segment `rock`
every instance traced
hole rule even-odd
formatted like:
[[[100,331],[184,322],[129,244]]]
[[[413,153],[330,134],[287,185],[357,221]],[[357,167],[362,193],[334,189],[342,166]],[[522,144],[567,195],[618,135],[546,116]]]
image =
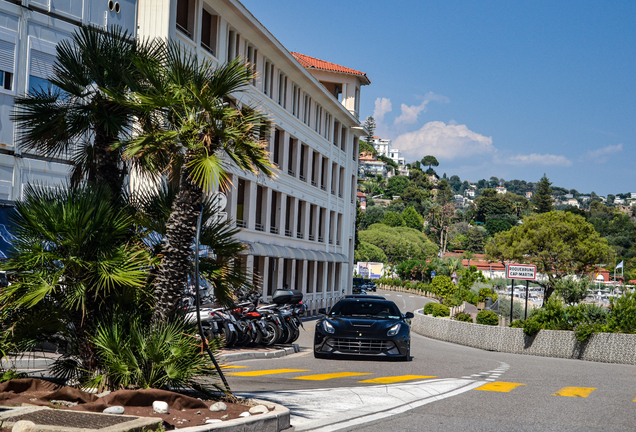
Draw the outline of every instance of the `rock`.
[[[216,419],[209,419],[211,420],[206,420],[205,424],[219,423],[223,421],[222,420]]]
[[[103,413],[110,414],[123,414],[125,410],[126,409],[122,406],[111,406],[113,407],[109,407],[104,410],[103,409]]]
[[[252,415],[248,412],[244,412],[240,414],[239,417],[249,417]]]
[[[167,403],[162,401],[154,401],[152,405],[153,410],[155,413],[164,414],[169,414],[169,407]]]
[[[262,405],[258,405],[249,409],[249,413],[252,414],[262,414],[267,413],[270,411],[269,410],[266,406]]]
[[[19,420],[21,421],[16,422],[10,431],[15,432],[30,432],[35,430],[36,426],[34,422],[23,420]]]
[[[51,399],[50,404],[54,405],[58,405],[68,407],[73,407],[78,405],[78,403],[76,402],[72,402],[64,400],[52,400]]]
[[[220,418],[223,420],[224,420],[228,418],[229,416],[230,415],[225,415]]]
[[[227,409],[227,405],[223,402],[216,402],[210,406],[209,410],[214,412],[217,411],[226,411]]]
[[[197,413],[197,415],[201,415],[201,411],[199,411],[201,410],[197,411],[196,415]]]
[[[108,395],[112,392],[107,390],[101,393],[96,394],[97,397],[100,398]]]

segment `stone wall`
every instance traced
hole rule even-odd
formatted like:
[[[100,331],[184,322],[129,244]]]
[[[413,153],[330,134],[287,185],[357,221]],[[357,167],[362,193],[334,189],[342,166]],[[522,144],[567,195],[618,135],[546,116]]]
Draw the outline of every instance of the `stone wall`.
[[[572,331],[541,330],[537,335],[530,337],[524,334],[521,328],[489,326],[427,316],[420,310],[415,313],[411,327],[414,332],[427,337],[490,351],[551,357],[587,360],[601,362],[625,364],[636,364],[636,334],[606,333],[594,334],[585,343],[580,343],[572,337]]]

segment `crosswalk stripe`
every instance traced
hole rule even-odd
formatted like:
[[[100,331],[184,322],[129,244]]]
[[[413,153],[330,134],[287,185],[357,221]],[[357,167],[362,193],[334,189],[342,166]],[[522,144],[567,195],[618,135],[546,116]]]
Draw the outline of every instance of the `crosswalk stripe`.
[[[527,384],[518,383],[504,382],[496,381],[494,382],[490,382],[483,385],[474,389],[475,390],[489,391],[498,392],[509,392],[513,390],[518,387]]]
[[[400,376],[388,377],[383,377],[371,379],[360,381],[357,382],[361,383],[374,383],[387,384],[406,381],[418,379],[436,378],[436,376],[409,375],[404,375]]]
[[[369,375],[373,373],[365,373],[343,372],[339,373],[317,374],[313,375],[309,375],[291,378],[289,379],[310,380],[315,381],[319,381],[337,378],[354,376],[365,375]]]
[[[245,372],[236,372],[227,374],[227,375],[242,376],[260,376],[264,375],[277,374],[297,372],[305,372],[310,370],[294,369],[274,369],[270,370],[251,371]]]
[[[579,387],[564,387],[552,395],[556,396],[575,397],[585,398],[589,396],[597,388]]]

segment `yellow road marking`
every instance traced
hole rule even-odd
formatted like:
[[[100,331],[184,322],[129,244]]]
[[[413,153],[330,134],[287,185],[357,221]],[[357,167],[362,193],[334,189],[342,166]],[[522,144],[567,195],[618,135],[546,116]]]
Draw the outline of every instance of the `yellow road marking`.
[[[403,376],[385,377],[371,379],[367,380],[359,381],[359,383],[377,383],[386,384],[405,381],[419,379],[436,378],[436,376],[432,376],[410,375],[401,375]]]
[[[310,370],[294,369],[275,369],[271,370],[264,370],[256,371],[240,372],[230,373],[226,375],[243,376],[258,376],[274,374],[278,374],[296,372],[305,372]]]
[[[579,387],[564,387],[552,395],[558,396],[573,397],[578,397],[585,398],[589,396],[597,388]]]
[[[232,369],[243,368],[247,368],[247,366],[229,365],[225,365],[221,366],[221,369]]]
[[[318,381],[332,379],[336,378],[345,377],[364,375],[369,375],[373,373],[364,373],[342,372],[339,373],[319,374],[313,375],[309,375],[292,378],[289,379],[309,380]]]
[[[494,381],[496,382],[487,383],[481,386],[474,389],[475,390],[489,391],[500,392],[509,392],[513,390],[518,387],[527,384],[517,383],[506,382]]]

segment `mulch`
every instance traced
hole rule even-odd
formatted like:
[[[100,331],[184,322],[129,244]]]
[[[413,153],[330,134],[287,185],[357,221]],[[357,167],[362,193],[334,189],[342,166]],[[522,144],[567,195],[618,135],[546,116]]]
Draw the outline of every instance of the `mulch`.
[[[124,416],[158,417],[162,419],[167,430],[205,424],[208,419],[228,420],[238,418],[240,414],[249,410],[249,405],[224,401],[227,405],[227,411],[210,412],[209,407],[218,400],[204,400],[170,391],[157,389],[119,390],[102,397],[68,386],[60,386],[48,381],[32,378],[25,378],[0,383],[0,405],[9,406],[46,406],[64,411],[80,411],[98,413],[111,406],[121,406],[125,407]],[[77,417],[73,424],[69,424],[69,416],[62,413],[55,414],[56,410],[46,411],[51,414],[38,414],[39,418],[28,418],[38,424],[63,425],[71,427],[86,427],[87,421],[91,428],[97,428],[96,416],[87,414]],[[152,409],[152,401],[163,401],[169,404],[169,414],[157,414]],[[117,416],[98,416],[103,418],[101,427],[117,424]],[[51,403],[51,401],[60,401],[77,402],[78,406],[70,407]],[[110,421],[115,421],[115,423],[105,424]],[[61,424],[54,422],[67,422]]]

